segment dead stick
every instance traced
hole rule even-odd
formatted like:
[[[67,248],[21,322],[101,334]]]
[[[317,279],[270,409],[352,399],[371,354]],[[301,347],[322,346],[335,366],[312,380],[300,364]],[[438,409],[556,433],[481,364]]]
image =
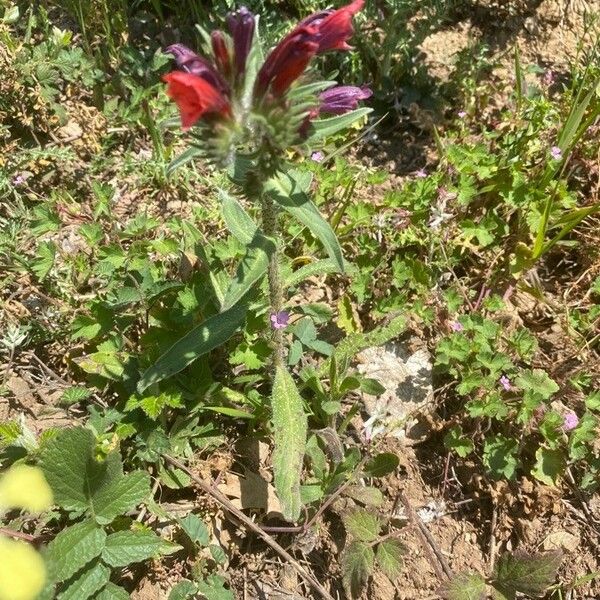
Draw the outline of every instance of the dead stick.
[[[311,575],[281,546],[269,535],[264,531],[244,513],[236,507],[219,491],[208,484],[196,475],[180,461],[167,455],[163,455],[165,460],[186,473],[198,486],[205,493],[211,496],[245,525],[260,537],[295,569],[300,576],[326,600],[334,600],[324,587]]]
[[[19,539],[24,540],[28,542],[34,542],[36,539],[36,537],[32,535],[17,531],[2,527],[0,527],[0,535],[3,535]]]
[[[453,573],[444,557],[435,540],[419,516],[412,507],[408,499],[403,492],[400,492],[400,498],[406,510],[410,522],[415,525],[422,544],[430,559],[430,561],[440,581],[444,581],[444,573],[449,580],[453,577]],[[442,571],[438,566],[441,565]]]

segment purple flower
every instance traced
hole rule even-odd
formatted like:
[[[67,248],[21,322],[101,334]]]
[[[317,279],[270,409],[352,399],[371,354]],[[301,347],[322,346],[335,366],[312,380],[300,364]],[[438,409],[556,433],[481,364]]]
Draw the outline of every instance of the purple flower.
[[[562,158],[562,153],[561,149],[557,146],[553,146],[550,150],[550,154],[554,160],[561,160]]]
[[[319,151],[318,151],[311,153],[311,159],[316,162],[319,163],[323,161],[324,160],[324,156],[323,152]]]
[[[467,113],[463,110],[462,110],[458,112],[457,115],[460,119],[464,119],[467,115]]]
[[[272,327],[277,330],[285,328],[288,324],[290,315],[287,311],[281,311],[280,312],[271,314],[270,319]]]
[[[19,174],[12,179],[12,185],[16,187],[23,185],[26,181],[25,177],[21,174]]]
[[[348,112],[357,108],[359,102],[372,96],[372,91],[366,86],[359,87],[353,86],[336,86],[321,93],[319,97],[321,101],[320,112],[339,115]]]
[[[464,327],[460,322],[455,320],[450,323],[450,326],[451,330],[455,332],[459,332],[463,331]]]
[[[576,413],[572,411],[568,411],[564,416],[563,429],[566,431],[570,431],[576,428],[579,423],[579,419]]]
[[[233,39],[235,71],[236,77],[238,77],[245,72],[247,58],[251,49],[254,35],[255,25],[255,20],[254,16],[247,8],[242,6],[238,11],[229,14],[227,18],[227,23]]]
[[[425,178],[427,177],[427,173],[425,169],[423,168],[422,168],[415,172],[415,177],[420,178]]]
[[[505,391],[511,391],[512,388],[511,383],[509,379],[506,375],[504,375],[499,379],[499,383],[501,384]]]
[[[206,81],[222,93],[229,93],[229,86],[211,63],[182,44],[173,44],[166,49],[167,52],[173,55],[179,69],[185,72],[198,76]]]
[[[544,74],[542,80],[543,84],[549,87],[555,83],[555,78],[556,80],[555,73],[551,70],[547,70]]]

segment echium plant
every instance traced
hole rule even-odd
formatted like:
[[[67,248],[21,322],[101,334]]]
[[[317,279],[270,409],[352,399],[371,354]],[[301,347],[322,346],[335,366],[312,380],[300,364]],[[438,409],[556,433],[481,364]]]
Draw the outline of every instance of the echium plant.
[[[351,50],[348,42],[353,34],[353,17],[363,6],[365,0],[356,0],[339,9],[317,12],[304,19],[269,52],[264,60],[256,29],[257,20],[245,7],[227,16],[228,33],[214,30],[210,36],[211,58],[202,57],[180,43],[168,47],[179,69],[164,76],[168,95],[178,104],[183,130],[189,132],[190,148],[174,162],[177,167],[198,155],[224,167],[244,198],[261,210],[260,229],[237,199],[220,190],[224,219],[235,237],[246,246],[246,254],[228,288],[220,294],[220,312],[207,320],[177,343],[145,373],[140,384],[143,389],[180,370],[201,354],[224,342],[243,323],[250,297],[266,274],[269,288],[268,300],[273,354],[272,410],[275,447],[273,457],[276,488],[282,502],[285,517],[295,522],[300,514],[300,479],[307,434],[307,418],[299,392],[284,364],[285,346],[284,330],[289,316],[284,310],[284,287],[280,273],[281,245],[278,217],[281,208],[304,224],[323,244],[330,257],[311,266],[313,273],[344,269],[342,254],[333,230],[308,197],[310,177],[295,170],[286,160],[290,149],[311,151],[324,138],[363,118],[371,109],[358,107],[359,102],[372,94],[367,87],[339,86],[333,81],[320,81],[308,73],[309,64],[316,55],[335,50]]]

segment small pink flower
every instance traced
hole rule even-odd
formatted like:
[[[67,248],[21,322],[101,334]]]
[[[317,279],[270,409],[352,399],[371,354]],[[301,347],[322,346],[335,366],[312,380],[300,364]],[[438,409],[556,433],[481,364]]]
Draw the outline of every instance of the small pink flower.
[[[554,160],[561,160],[562,158],[562,153],[561,149],[557,146],[553,146],[550,150],[550,154]]]
[[[544,74],[542,80],[543,84],[549,87],[550,86],[554,84],[556,79],[555,74],[552,70],[547,70]]]
[[[16,187],[20,186],[24,184],[26,180],[24,176],[21,174],[19,174],[12,179],[12,185]]]
[[[288,312],[284,311],[279,311],[281,312],[271,314],[270,319],[272,327],[277,330],[283,329],[288,325],[290,316]]]
[[[566,431],[570,431],[576,428],[579,423],[579,419],[576,413],[572,411],[568,411],[564,416],[563,429]]]
[[[499,383],[501,384],[505,391],[511,391],[512,388],[511,383],[509,379],[506,375],[504,375],[499,379]]]
[[[324,159],[324,154],[320,151],[316,151],[311,154],[311,159],[316,162],[319,163],[321,163]]]
[[[459,332],[463,331],[464,327],[459,321],[454,321],[450,323],[450,326],[451,330],[455,332]]]
[[[422,168],[415,172],[415,177],[420,178],[425,178],[427,177],[427,173],[424,168]]]
[[[458,112],[457,115],[460,119],[464,119],[467,115],[467,113],[463,110],[462,110]]]

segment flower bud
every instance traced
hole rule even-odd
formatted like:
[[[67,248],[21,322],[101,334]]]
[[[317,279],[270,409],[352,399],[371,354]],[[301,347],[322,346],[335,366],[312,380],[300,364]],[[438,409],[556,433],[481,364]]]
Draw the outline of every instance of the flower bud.
[[[372,96],[372,91],[366,86],[359,87],[353,86],[337,86],[322,92],[319,96],[321,103],[320,108],[320,112],[339,115],[356,109],[359,102]]]
[[[225,78],[229,78],[231,74],[231,61],[228,47],[222,31],[216,30],[211,33],[211,42],[216,65],[221,73]]]
[[[254,35],[255,25],[255,19],[253,14],[245,7],[241,7],[237,12],[228,14],[227,21],[230,32],[233,39],[235,67],[235,74],[237,78],[245,72],[247,58],[251,49]]]

